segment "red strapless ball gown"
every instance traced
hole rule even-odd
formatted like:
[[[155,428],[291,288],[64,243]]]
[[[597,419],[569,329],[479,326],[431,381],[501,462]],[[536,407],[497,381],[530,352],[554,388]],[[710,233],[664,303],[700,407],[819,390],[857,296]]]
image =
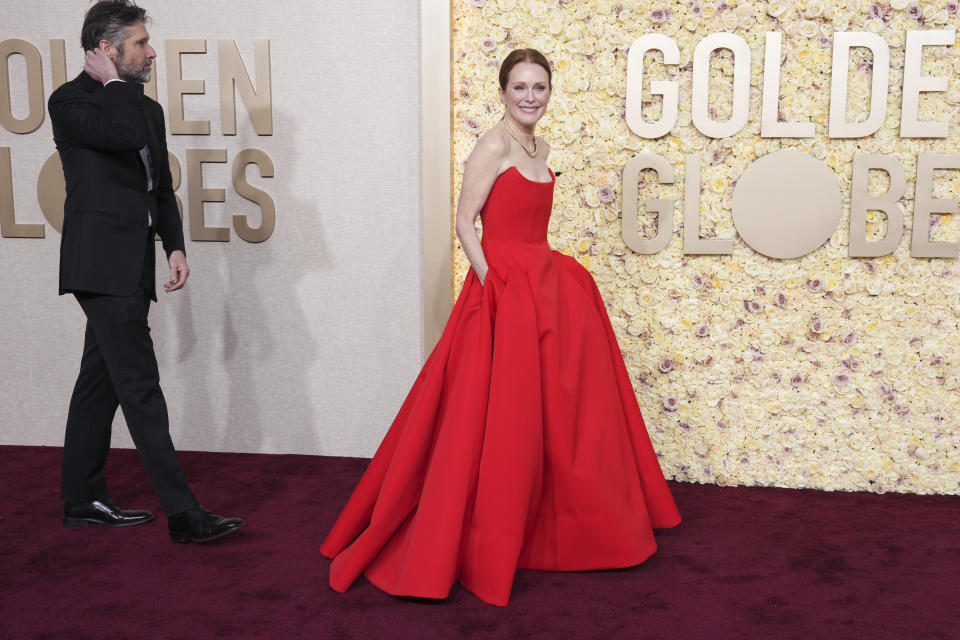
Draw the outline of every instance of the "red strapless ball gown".
[[[483,287],[471,269],[441,338],[423,368],[369,466],[320,550],[332,560],[329,584],[343,592],[363,573],[375,586],[391,594],[445,599],[455,580],[488,604],[507,605],[517,568],[566,571],[618,568],[641,563],[657,549],[652,529],[677,526],[680,517],[653,450],[603,302],[589,273],[577,261],[549,249],[546,236],[554,182],[531,182],[514,167],[498,177],[482,210],[484,254],[491,268]]]

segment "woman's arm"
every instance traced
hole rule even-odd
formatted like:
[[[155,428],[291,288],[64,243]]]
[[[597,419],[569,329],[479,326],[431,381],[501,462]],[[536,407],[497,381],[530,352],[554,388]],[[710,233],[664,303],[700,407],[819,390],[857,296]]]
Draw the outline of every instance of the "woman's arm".
[[[503,138],[499,131],[490,131],[480,138],[467,160],[456,212],[456,232],[467,258],[483,285],[489,268],[484,256],[475,224],[476,219],[484,204],[506,158],[509,151],[509,145]]]

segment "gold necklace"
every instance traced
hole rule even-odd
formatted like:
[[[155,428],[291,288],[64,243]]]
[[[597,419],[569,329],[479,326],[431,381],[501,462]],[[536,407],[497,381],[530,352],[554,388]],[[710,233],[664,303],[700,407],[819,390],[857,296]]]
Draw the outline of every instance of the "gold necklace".
[[[532,158],[538,155],[536,136],[533,136],[533,152],[527,146],[514,132],[506,119],[504,119],[504,123],[509,135],[519,143],[528,156]]]

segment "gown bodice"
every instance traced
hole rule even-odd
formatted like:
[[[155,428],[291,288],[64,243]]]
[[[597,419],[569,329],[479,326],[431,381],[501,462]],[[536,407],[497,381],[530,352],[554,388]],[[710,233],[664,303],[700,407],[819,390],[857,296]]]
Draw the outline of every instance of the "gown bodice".
[[[514,166],[498,176],[480,213],[483,226],[482,244],[485,250],[492,245],[500,245],[506,243],[522,243],[547,247],[547,229],[552,207],[555,178],[551,170],[551,181],[543,182],[528,179]]]

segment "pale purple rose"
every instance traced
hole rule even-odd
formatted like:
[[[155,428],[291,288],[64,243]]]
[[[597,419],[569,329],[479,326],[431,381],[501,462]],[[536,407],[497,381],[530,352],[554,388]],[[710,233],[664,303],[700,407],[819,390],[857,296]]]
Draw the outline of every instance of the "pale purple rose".
[[[485,4],[487,0],[467,0],[469,4],[473,6],[478,8],[482,8]]]
[[[602,186],[597,192],[597,196],[600,202],[607,204],[612,202],[615,197],[615,192],[611,187],[607,186]]]
[[[744,320],[742,318],[738,318],[734,324],[734,325],[731,330],[736,330],[742,328],[746,324]]]
[[[947,267],[942,270],[941,277],[947,279],[952,278],[955,274],[954,269],[950,267]]]
[[[881,395],[886,396],[890,396],[893,391],[892,386],[887,382],[881,382],[878,387],[878,391]]]
[[[760,296],[766,295],[766,288],[761,285],[759,285],[754,287],[754,291],[755,295]]]
[[[724,0],[719,0],[716,6],[716,12],[721,13],[730,9],[729,4]]]
[[[710,157],[710,163],[713,165],[717,165],[724,161],[725,155],[721,150],[712,150]]]
[[[954,0],[947,0],[945,7],[946,12],[950,15],[954,15],[958,12],[958,8],[960,8],[960,4]]]
[[[727,424],[722,420],[718,420],[717,422],[717,426],[718,430],[722,431],[726,430],[727,426]]]
[[[908,17],[915,20],[919,20],[923,15],[923,8],[921,4],[917,2],[911,2],[906,8],[905,12]]]
[[[846,385],[850,382],[850,378],[848,374],[844,373],[839,373],[832,376],[832,381],[835,386],[841,387]]]
[[[485,52],[489,53],[495,50],[497,45],[497,41],[491,37],[484,37],[480,42],[480,48]]]
[[[815,292],[819,292],[823,290],[823,281],[819,278],[814,278],[806,281],[806,285],[810,291]]]
[[[707,338],[710,334],[710,326],[707,324],[703,324],[696,330],[696,335],[701,338]]]
[[[653,9],[650,15],[650,20],[655,24],[659,24],[664,22],[668,19],[667,12],[664,8],[658,7]]]
[[[694,1],[690,1],[692,2],[688,2],[688,7],[690,14],[694,16],[698,16],[702,15],[703,9],[701,3]]]
[[[457,95],[458,99],[462,101],[469,101],[472,96],[471,92],[470,92],[469,88],[465,87],[459,87]]]
[[[684,421],[679,421],[678,423],[678,427],[685,432],[690,432],[691,428],[690,424]]]
[[[874,2],[870,5],[868,13],[871,18],[882,19],[884,14],[884,10],[882,6],[878,2]]]
[[[932,366],[937,367],[941,366],[944,362],[944,358],[940,356],[936,356],[931,359],[930,364]]]
[[[806,380],[806,375],[798,372],[793,375],[790,380],[791,385],[795,388],[798,388],[804,384]]]
[[[753,314],[757,314],[763,311],[763,306],[760,302],[753,300],[744,300],[743,305],[744,311]]]
[[[674,368],[674,364],[672,360],[668,358],[663,358],[658,364],[658,369],[660,372],[665,374],[671,372]]]
[[[788,302],[788,298],[784,293],[780,292],[775,295],[774,299],[776,306],[781,308],[785,307]]]
[[[661,409],[664,414],[669,415],[675,414],[679,408],[679,401],[677,397],[672,395],[663,397]]]
[[[855,358],[849,358],[841,362],[847,369],[853,371],[859,370],[860,365],[859,361]]]
[[[464,122],[464,127],[471,133],[477,135],[481,132],[482,128],[480,123],[477,119],[473,118],[467,118]]]
[[[911,347],[916,347],[922,344],[923,340],[922,337],[916,336],[915,336],[914,337],[910,339],[909,344]]]
[[[817,38],[817,41],[820,46],[826,48],[832,46],[832,40],[830,37],[821,35],[821,36]]]
[[[816,334],[822,334],[825,328],[823,320],[818,317],[813,317],[809,323],[809,327],[810,331]]]
[[[755,353],[752,358],[752,361],[759,364],[762,364],[766,362],[765,356],[761,353]]]
[[[847,346],[852,346],[857,343],[858,335],[856,330],[851,330],[843,335],[842,339],[843,343]]]
[[[692,285],[695,290],[699,290],[703,288],[705,281],[701,275],[698,274],[693,276],[692,281]]]
[[[867,261],[863,263],[863,265],[866,271],[871,275],[876,273],[877,269],[876,264],[871,261]]]

